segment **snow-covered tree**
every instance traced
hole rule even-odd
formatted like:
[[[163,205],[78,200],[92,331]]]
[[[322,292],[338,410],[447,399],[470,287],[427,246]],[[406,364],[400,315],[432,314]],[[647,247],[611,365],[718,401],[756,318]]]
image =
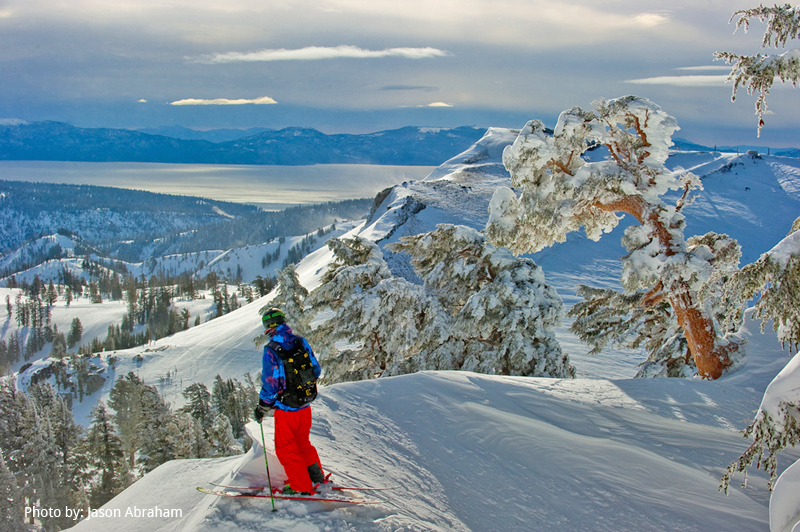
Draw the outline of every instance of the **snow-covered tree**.
[[[424,288],[399,278],[383,279],[369,290],[355,291],[338,306],[335,315],[325,324],[330,327],[329,338],[333,340],[345,340],[349,347],[324,358],[325,381],[334,382],[367,379],[410,372],[402,367],[406,360],[424,351],[423,344],[432,344],[429,340],[434,330],[439,332],[438,336],[444,341],[449,337],[448,320],[443,323],[437,320],[445,311],[428,297]]]
[[[22,492],[28,499],[30,504],[55,507],[59,495],[61,474],[61,456],[55,441],[54,431],[47,413],[34,401],[28,401],[26,405],[25,418],[25,425],[23,429],[23,443],[21,451],[23,459],[25,484],[22,488]],[[43,525],[48,528],[55,525],[53,515],[42,520]]]
[[[141,413],[136,429],[140,434],[139,450],[140,454],[140,463],[145,473],[150,472],[158,466],[170,460],[177,458],[178,450],[178,445],[174,438],[181,436],[175,428],[174,414],[171,412],[170,405],[164,401],[154,386],[145,385],[142,390],[140,402],[141,406]]]
[[[312,333],[326,349],[322,361],[325,379],[333,382],[402,374],[423,370],[459,369],[496,374],[570,377],[574,371],[555,339],[551,328],[562,318],[563,304],[553,289],[545,284],[542,272],[531,260],[514,258],[509,252],[487,244],[479,232],[463,226],[442,225],[436,231],[404,239],[391,247],[394,251],[410,253],[416,273],[425,283],[421,286],[392,275],[377,245],[362,239],[348,240],[333,239],[330,245],[337,257],[320,286],[311,293],[307,301],[322,323]],[[345,345],[340,351],[334,347],[337,341]]]
[[[24,532],[30,529],[24,525],[24,502],[13,473],[7,467],[2,451],[0,451],[0,532]]]
[[[142,395],[145,385],[133,371],[119,378],[110,392],[109,397],[109,406],[115,411],[114,420],[125,451],[132,469],[135,463],[135,454],[142,436],[138,429],[142,413]]]
[[[110,500],[126,488],[132,480],[124,454],[122,442],[116,433],[111,414],[101,400],[92,411],[92,421],[86,435],[86,446],[90,460],[90,465],[96,473],[95,477],[90,482],[90,499],[91,507],[98,508]]]
[[[727,316],[736,317],[745,303],[758,295],[754,317],[762,319],[762,331],[767,321],[771,320],[782,344],[796,350],[800,344],[800,301],[797,296],[800,292],[800,217],[795,222],[789,235],[756,261],[727,276],[719,297],[727,308]]]
[[[392,278],[392,274],[383,258],[383,254],[377,245],[363,238],[357,237],[350,239],[331,238],[325,243],[334,252],[334,258],[322,278],[321,283],[307,298],[306,303],[309,307],[307,320],[314,328],[309,327],[306,336],[312,341],[315,352],[332,358],[339,355],[334,345],[341,335],[334,334],[334,329],[345,324],[339,319],[329,319],[330,314],[336,312],[352,294],[369,290],[383,280]]]
[[[494,374],[565,377],[574,376],[574,370],[556,339],[553,330],[563,320],[563,303],[553,287],[546,285],[542,269],[530,259],[514,257],[508,250],[487,243],[483,234],[469,227],[441,224],[435,231],[401,239],[400,243],[390,246],[393,251],[404,251],[410,254],[415,271],[424,281],[424,287],[453,317],[450,335],[463,345],[463,361],[451,368]]]
[[[302,336],[306,333],[308,327],[304,307],[304,303],[309,291],[300,283],[294,263],[288,265],[278,272],[276,295],[270,302],[259,310],[259,315],[272,307],[281,308],[295,333]],[[254,343],[258,348],[267,341],[268,337],[262,334],[254,339]]]
[[[732,101],[735,101],[739,87],[745,87],[749,94],[759,93],[755,108],[758,119],[758,137],[764,125],[764,115],[767,111],[767,97],[776,77],[783,83],[790,82],[796,88],[800,79],[800,49],[791,49],[781,54],[768,54],[742,55],[730,52],[715,52],[715,57],[733,66],[727,80],[733,83]],[[751,19],[756,18],[762,22],[767,22],[761,48],[784,48],[788,40],[797,38],[800,33],[800,9],[787,3],[782,6],[767,7],[762,4],[755,8],[738,10],[731,16],[731,21],[738,16],[736,28],[743,28],[746,33],[749,28]]]
[[[795,222],[789,235],[755,262],[730,276],[724,289],[733,305],[738,306],[760,293],[755,309],[754,316],[762,319],[762,327],[771,319],[783,345],[796,350],[800,344],[800,254],[800,217]],[[746,481],[746,471],[755,461],[758,468],[763,467],[770,475],[770,488],[778,473],[777,456],[783,449],[800,444],[800,354],[796,354],[768,386],[754,420],[743,432],[746,437],[753,437],[753,442],[743,454],[729,466],[722,480],[722,487],[726,490],[735,472],[744,472]],[[790,486],[784,489],[796,490],[797,486]],[[800,461],[791,467],[800,468]],[[792,511],[800,511],[799,506]]]
[[[218,414],[214,420],[209,430],[209,437],[211,441],[211,453],[215,456],[232,456],[238,454],[242,454],[242,448],[234,438],[230,422],[227,416],[223,414]]]
[[[213,418],[211,408],[211,395],[204,383],[194,383],[184,389],[182,393],[183,397],[187,400],[187,404],[179,409],[179,412],[185,412],[191,415],[195,419],[199,421],[203,431],[207,431],[213,422]]]
[[[729,238],[718,235],[702,245],[690,246],[684,236],[685,221],[680,211],[692,190],[702,186],[692,173],[676,174],[665,167],[672,134],[678,128],[676,120],[649,100],[634,95],[599,103],[589,112],[576,107],[561,114],[551,137],[540,120],[529,121],[512,146],[505,148],[503,160],[511,174],[513,186],[523,190],[519,198],[511,188],[502,187],[496,191],[490,205],[490,216],[486,230],[491,242],[509,247],[515,253],[535,252],[566,239],[566,235],[583,227],[588,237],[595,241],[618,225],[621,213],[633,216],[640,224],[627,228],[622,242],[630,253],[623,259],[622,286],[629,292],[645,292],[641,302],[645,307],[653,307],[664,301],[668,302],[684,335],[700,376],[716,380],[730,364],[738,343],[719,333],[714,315],[698,300],[698,291],[717,269],[732,268],[738,260],[738,246]],[[582,157],[589,148],[602,149],[606,155],[602,160],[591,162]],[[673,205],[661,197],[673,190],[683,190],[683,196]]]

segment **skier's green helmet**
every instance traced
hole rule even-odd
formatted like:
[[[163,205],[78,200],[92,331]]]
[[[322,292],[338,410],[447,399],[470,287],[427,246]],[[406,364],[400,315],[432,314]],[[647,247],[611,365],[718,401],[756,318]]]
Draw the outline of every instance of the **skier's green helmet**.
[[[262,324],[266,330],[273,329],[286,322],[285,315],[279,308],[271,307],[262,313]]]

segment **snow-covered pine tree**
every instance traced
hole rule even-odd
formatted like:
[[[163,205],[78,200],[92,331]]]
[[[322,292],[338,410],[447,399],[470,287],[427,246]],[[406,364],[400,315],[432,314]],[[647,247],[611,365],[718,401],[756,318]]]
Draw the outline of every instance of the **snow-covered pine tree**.
[[[2,450],[0,450],[0,532],[26,532],[30,529],[24,524],[24,502],[15,477],[8,468],[5,461]]]
[[[241,447],[235,439],[233,435],[230,422],[227,416],[223,414],[218,414],[214,420],[209,431],[209,437],[211,441],[211,453],[215,456],[231,456],[242,453]]]
[[[685,222],[680,210],[692,190],[701,186],[698,178],[690,173],[679,175],[665,168],[672,133],[678,129],[676,120],[651,101],[637,96],[627,96],[615,100],[598,102],[590,112],[576,107],[561,114],[552,137],[545,132],[544,124],[538,120],[529,121],[512,146],[505,148],[503,160],[511,174],[513,186],[523,190],[519,198],[511,188],[501,187],[496,191],[490,205],[490,216],[486,231],[491,242],[511,248],[514,253],[534,252],[566,240],[566,235],[583,227],[589,239],[596,240],[616,226],[621,218],[617,213],[631,214],[641,225],[626,228],[623,244],[630,252],[623,260],[622,285],[628,292],[647,291],[641,303],[651,307],[665,300],[670,304],[683,331],[700,376],[716,380],[733,362],[732,355],[738,347],[737,342],[720,334],[713,315],[699,301],[697,291],[725,261],[714,255],[706,244],[691,250],[684,236]],[[584,159],[582,154],[591,147],[603,147],[608,153],[603,160],[591,162]],[[683,189],[683,197],[673,205],[660,198],[668,191]],[[729,250],[734,247],[728,239],[719,248]]]
[[[755,308],[754,317],[762,319],[762,330],[767,321],[772,320],[781,342],[791,350],[800,346],[800,264],[800,217],[795,222],[789,235],[756,261],[731,275],[724,287],[724,295],[735,311],[760,292]],[[745,472],[755,462],[769,473],[771,486],[778,473],[777,457],[779,452],[788,447],[800,443],[800,374],[800,354],[796,354],[783,370],[775,377],[766,390],[759,409],[753,421],[743,432],[746,437],[753,437],[753,442],[745,452],[729,466],[722,480],[722,488],[726,490],[735,472]]]
[[[60,482],[62,465],[62,457],[56,444],[53,428],[48,415],[35,401],[29,400],[26,404],[26,409],[24,414],[23,443],[21,451],[25,484],[22,488],[22,493],[28,500],[29,505],[43,507],[55,507],[59,497],[59,490],[64,489]],[[43,526],[49,529],[64,528],[59,524],[57,516],[49,515],[41,519]]]
[[[764,116],[767,112],[767,97],[776,77],[783,83],[789,82],[796,87],[800,81],[800,49],[790,49],[782,54],[776,55],[770,54],[742,55],[730,52],[715,52],[715,58],[733,66],[727,80],[733,83],[732,101],[736,100],[739,87],[745,87],[749,95],[760,92],[754,107],[758,118],[758,137],[764,125]],[[783,48],[790,39],[796,39],[800,33],[800,8],[794,7],[787,3],[782,6],[767,7],[760,5],[755,8],[738,10],[731,17],[731,21],[738,16],[736,28],[743,28],[746,33],[749,28],[751,19],[755,18],[767,23],[762,43],[762,48]]]
[[[55,449],[56,465],[46,472],[48,479],[35,479],[34,485],[44,486],[51,484],[56,487],[54,494],[44,501],[55,507],[80,508],[83,502],[82,487],[88,459],[84,451],[82,432],[82,428],[74,422],[73,413],[66,401],[48,382],[32,384],[28,389],[28,404],[34,406],[35,420],[41,426],[34,433],[39,432],[52,439]],[[68,519],[63,515],[52,522],[62,527],[70,524]]]
[[[182,393],[183,397],[187,400],[186,404],[177,411],[180,412],[186,412],[199,422],[203,431],[207,432],[213,421],[213,417],[211,407],[211,395],[204,383],[193,383],[184,389]]]
[[[350,239],[331,238],[325,243],[334,254],[334,258],[321,280],[321,284],[311,292],[305,302],[309,307],[306,320],[310,325],[305,335],[311,342],[316,353],[324,359],[329,357],[332,359],[340,356],[334,344],[343,334],[334,334],[334,329],[345,324],[340,320],[329,319],[353,293],[366,291],[375,286],[381,281],[393,277],[378,246],[368,240],[358,237]],[[327,373],[323,378],[328,379]]]
[[[142,395],[145,385],[133,371],[119,378],[110,392],[109,397],[109,407],[115,411],[114,420],[126,454],[129,460],[130,468],[133,469],[135,462],[135,457],[142,435],[138,429],[139,424],[142,414]]]
[[[401,239],[400,243],[389,246],[392,250],[410,253],[415,271],[424,281],[424,288],[453,316],[452,326],[438,328],[436,332],[447,331],[463,348],[454,364],[440,369],[460,369],[491,374],[567,377],[574,376],[574,370],[556,339],[553,330],[562,321],[564,310],[563,303],[553,287],[546,285],[542,269],[530,259],[514,257],[508,250],[496,247],[486,242],[484,235],[469,227],[441,224],[435,231]]]
[[[90,489],[89,500],[92,508],[99,508],[130,485],[133,479],[124,454],[122,441],[116,433],[112,420],[112,416],[103,402],[99,401],[91,412],[92,422],[86,434],[86,444],[87,453],[90,459],[90,466],[96,473],[89,483]]]
[[[27,399],[23,393],[16,389],[16,379],[12,376],[1,376],[0,381],[0,448],[5,453],[7,465],[14,474],[20,473],[24,468],[21,450],[24,443],[23,435],[25,423],[24,413],[27,409]],[[18,485],[22,486],[22,480]]]
[[[169,415],[165,426],[166,438],[168,445],[173,451],[173,459],[179,459],[200,458],[208,456],[209,445],[198,420],[194,419],[190,414],[183,412],[179,412]]]
[[[141,435],[138,449],[140,453],[139,461],[144,472],[148,473],[160,465],[177,457],[178,449],[176,438],[181,436],[175,425],[174,415],[169,406],[160,395],[155,387],[145,384],[140,394],[141,414],[136,428]]]
[[[406,373],[420,369],[452,369],[452,367],[419,367],[420,361],[411,370],[407,367],[412,357],[428,351],[422,344],[428,344],[433,351],[440,342],[430,342],[431,337],[437,336],[442,342],[449,338],[448,326],[451,321],[437,301],[429,297],[424,288],[400,278],[383,279],[369,290],[355,291],[338,306],[335,314],[325,324],[331,327],[329,335],[330,340],[343,340],[350,344],[348,348],[324,359],[324,380],[330,382],[359,380]],[[444,323],[436,318],[445,317]]]
[[[790,349],[797,350],[800,345],[800,302],[797,297],[800,292],[800,217],[794,222],[791,232],[780,242],[756,261],[727,276],[721,290],[705,290],[704,297],[718,301],[717,305],[725,307],[727,316],[733,319],[741,315],[741,310],[748,301],[759,295],[755,308],[754,318],[762,320],[762,331],[767,322],[771,320],[781,342]]]
[[[270,302],[259,310],[260,315],[271,307],[280,308],[284,313],[292,328],[295,333],[302,336],[307,332],[308,325],[303,303],[308,296],[308,291],[300,282],[294,264],[290,263],[278,272],[276,295]],[[256,346],[261,348],[268,339],[267,335],[261,334],[253,339]]]

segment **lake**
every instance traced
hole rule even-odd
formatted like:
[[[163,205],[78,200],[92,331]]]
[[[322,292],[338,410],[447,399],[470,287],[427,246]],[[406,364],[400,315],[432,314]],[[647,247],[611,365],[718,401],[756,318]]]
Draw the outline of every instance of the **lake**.
[[[371,197],[384,188],[407,181],[424,179],[435,167],[430,166],[332,165],[293,166],[138,163],[109,163],[42,161],[0,161],[0,180],[92,185],[133,189],[168,194],[199,196],[217,200],[250,204],[269,210],[281,209],[293,205]]]

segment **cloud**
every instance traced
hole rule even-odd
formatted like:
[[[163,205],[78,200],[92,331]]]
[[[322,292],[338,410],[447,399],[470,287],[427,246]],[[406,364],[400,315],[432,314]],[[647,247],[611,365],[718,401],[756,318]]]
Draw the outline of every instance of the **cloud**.
[[[437,87],[427,86],[401,85],[388,85],[383,87],[379,90],[388,91],[420,91],[431,92],[437,90]]]
[[[147,103],[147,100],[145,99],[140,99],[136,102],[139,103]]]
[[[431,103],[424,107],[454,107],[452,106],[454,105],[443,102],[435,102]]]
[[[648,85],[666,85],[688,87],[699,87],[724,85],[727,79],[727,75],[690,75],[686,76],[665,76],[628,80],[624,81],[628,83]]]
[[[662,14],[654,13],[640,13],[632,17],[632,21],[634,26],[649,28],[668,23],[671,19],[669,17]]]
[[[250,53],[232,52],[202,56],[197,62],[208,63],[250,62],[289,61],[302,61],[346,58],[367,59],[389,57],[400,57],[410,59],[418,59],[449,56],[449,52],[429,47],[421,48],[393,48],[381,50],[368,50],[354,46],[345,45],[334,47],[318,47],[314,46],[291,50],[287,49],[267,49]]]
[[[730,71],[732,66],[718,65],[710,65],[708,66],[702,66],[680,67],[675,70],[696,71]]]
[[[233,99],[235,100],[221,98],[215,99],[186,99],[170,102],[170,105],[178,106],[191,105],[234,105],[255,104],[259,105],[270,104],[277,104],[277,101],[267,96],[266,96],[254,99]]]

